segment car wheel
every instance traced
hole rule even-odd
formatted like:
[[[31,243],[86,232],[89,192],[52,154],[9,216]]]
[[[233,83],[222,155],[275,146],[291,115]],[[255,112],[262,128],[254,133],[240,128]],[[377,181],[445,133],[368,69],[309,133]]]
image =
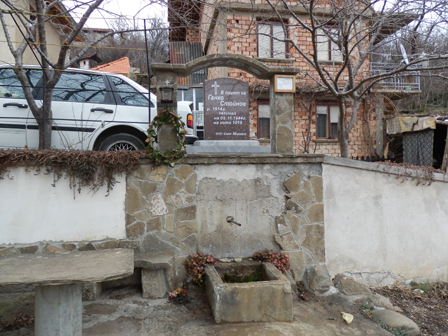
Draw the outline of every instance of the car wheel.
[[[126,134],[117,134],[109,137],[104,140],[101,144],[99,148],[100,151],[108,151],[129,150],[141,150],[145,148],[143,142],[136,137],[132,135]]]

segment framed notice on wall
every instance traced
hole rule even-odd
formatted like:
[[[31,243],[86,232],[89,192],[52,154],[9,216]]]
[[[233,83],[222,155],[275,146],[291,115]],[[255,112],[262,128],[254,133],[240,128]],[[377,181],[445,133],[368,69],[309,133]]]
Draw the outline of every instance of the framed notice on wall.
[[[295,91],[295,76],[293,75],[275,75],[274,79],[275,83],[275,89],[274,87],[275,92],[281,92],[294,93]]]

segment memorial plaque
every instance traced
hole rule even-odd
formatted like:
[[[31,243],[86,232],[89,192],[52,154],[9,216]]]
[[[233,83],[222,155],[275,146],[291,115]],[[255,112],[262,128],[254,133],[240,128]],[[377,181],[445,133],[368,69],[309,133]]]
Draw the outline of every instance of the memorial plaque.
[[[204,83],[204,130],[205,140],[249,140],[249,107],[248,84],[238,80],[226,78],[218,78],[220,79],[209,80]]]

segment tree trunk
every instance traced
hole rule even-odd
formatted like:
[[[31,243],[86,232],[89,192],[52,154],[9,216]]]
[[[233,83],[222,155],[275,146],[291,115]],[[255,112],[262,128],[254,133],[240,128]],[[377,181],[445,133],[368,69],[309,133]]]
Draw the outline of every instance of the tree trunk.
[[[45,106],[44,110],[44,106],[41,107],[42,112],[41,115],[43,116],[45,112],[45,118],[40,118],[36,119],[39,127],[39,149],[47,149],[51,148],[52,123],[52,115],[51,111],[50,106]],[[48,105],[50,104],[45,104]]]
[[[337,101],[338,101],[339,112],[338,119],[338,140],[340,148],[341,157],[345,158],[349,158],[349,154],[348,141],[349,132],[347,132],[347,128],[345,120],[346,118],[346,112],[345,105],[344,101],[342,97],[338,97]]]

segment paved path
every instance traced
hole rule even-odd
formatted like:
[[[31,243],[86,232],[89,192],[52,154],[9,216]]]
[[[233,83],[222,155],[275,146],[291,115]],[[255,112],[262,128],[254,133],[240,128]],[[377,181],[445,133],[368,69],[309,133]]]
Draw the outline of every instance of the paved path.
[[[389,336],[391,335],[375,323],[359,314],[357,308],[341,297],[324,298],[320,301],[312,300],[308,302],[294,300],[294,322],[286,323],[215,324],[205,297],[203,293],[193,288],[189,292],[193,297],[192,302],[186,305],[176,305],[171,303],[166,299],[143,299],[138,291],[132,287],[118,290],[104,291],[100,300],[83,303],[83,336],[99,335],[108,336],[209,336],[258,336],[262,335],[271,336],[369,336]],[[0,336],[35,336],[31,326],[17,331],[0,333]],[[347,325],[341,318],[341,311],[352,313],[355,317],[351,325]],[[0,307],[6,303],[0,294]],[[28,294],[28,301],[24,299],[23,304],[32,300],[32,295]]]

